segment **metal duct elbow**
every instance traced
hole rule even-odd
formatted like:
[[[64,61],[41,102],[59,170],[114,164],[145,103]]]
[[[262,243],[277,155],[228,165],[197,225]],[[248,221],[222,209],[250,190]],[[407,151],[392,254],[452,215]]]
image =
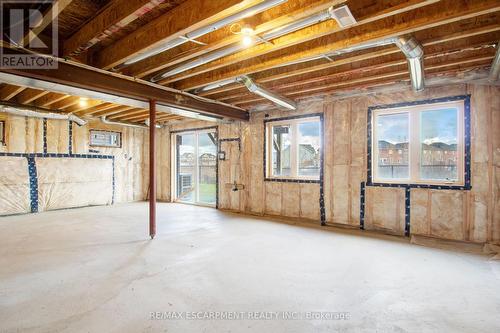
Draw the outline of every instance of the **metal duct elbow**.
[[[497,49],[496,54],[491,66],[489,77],[489,81],[491,82],[495,82],[499,80],[500,76],[500,42],[498,42],[497,45]]]
[[[395,42],[396,44],[405,55],[407,58],[413,90],[417,91],[421,91],[425,88],[424,75],[424,64],[423,60],[424,52],[423,48],[419,42],[413,37],[408,38],[404,37],[399,37]]]
[[[67,120],[75,122],[77,125],[82,126],[86,124],[86,121],[74,115],[70,114],[64,114],[52,112],[45,110],[41,109],[22,106],[12,105],[6,104],[2,104],[0,107],[0,112],[11,114],[16,116],[20,116],[36,118],[40,118],[60,120]]]
[[[246,87],[249,91],[269,100],[274,103],[281,106],[291,110],[297,110],[297,104],[292,100],[271,91],[262,87],[254,82],[250,77],[242,76],[242,81]]]

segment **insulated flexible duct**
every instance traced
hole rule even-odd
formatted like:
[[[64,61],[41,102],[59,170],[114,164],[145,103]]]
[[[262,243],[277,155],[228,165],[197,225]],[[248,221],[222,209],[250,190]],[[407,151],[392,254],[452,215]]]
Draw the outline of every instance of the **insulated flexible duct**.
[[[36,118],[41,118],[61,120],[67,120],[72,121],[81,126],[85,125],[88,122],[74,115],[70,114],[64,114],[47,111],[36,108],[32,108],[21,106],[17,106],[2,104],[0,104],[0,112],[11,114],[16,116],[20,116]]]

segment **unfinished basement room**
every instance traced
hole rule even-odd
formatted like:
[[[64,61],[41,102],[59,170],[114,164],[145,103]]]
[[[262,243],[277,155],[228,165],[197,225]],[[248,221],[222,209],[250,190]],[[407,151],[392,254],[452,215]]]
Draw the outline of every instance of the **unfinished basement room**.
[[[500,0],[0,0],[1,15],[0,76],[0,333],[254,332],[259,333],[373,332],[500,333]]]

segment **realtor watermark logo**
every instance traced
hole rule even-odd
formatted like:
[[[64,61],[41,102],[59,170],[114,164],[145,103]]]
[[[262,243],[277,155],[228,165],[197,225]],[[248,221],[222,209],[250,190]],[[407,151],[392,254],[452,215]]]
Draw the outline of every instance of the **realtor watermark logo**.
[[[260,321],[265,320],[269,321],[274,320],[297,320],[316,321],[320,320],[341,321],[351,320],[351,314],[347,312],[317,311],[306,311],[302,312],[292,311],[186,311],[184,312],[170,311],[164,312],[149,312],[149,320],[234,320],[243,320]]]
[[[58,57],[58,34],[57,9],[58,3],[54,0],[0,0],[0,32],[3,43],[11,44],[11,48],[4,45],[0,48],[0,67],[5,68],[28,69],[53,69],[57,68],[57,61],[51,56]],[[21,50],[28,49],[33,53],[26,53]]]

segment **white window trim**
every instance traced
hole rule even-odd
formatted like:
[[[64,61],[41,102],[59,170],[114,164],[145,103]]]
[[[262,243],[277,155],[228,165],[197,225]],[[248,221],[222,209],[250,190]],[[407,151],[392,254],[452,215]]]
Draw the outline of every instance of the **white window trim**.
[[[448,185],[464,186],[465,182],[465,172],[464,168],[465,154],[465,135],[464,128],[465,124],[464,109],[464,100],[455,101],[423,104],[419,105],[373,110],[371,115],[372,133],[371,132],[372,143],[371,147],[372,151],[372,181],[376,183],[403,184]],[[457,163],[458,180],[454,181],[433,180],[419,179],[419,172],[421,156],[420,147],[420,113],[423,111],[429,111],[449,107],[457,108],[458,113],[457,118],[458,122],[457,127],[457,150],[458,154]],[[377,147],[378,139],[376,129],[377,117],[381,115],[396,114],[409,113],[409,178],[403,179],[387,179],[378,177],[378,151]]]
[[[304,117],[285,120],[271,120],[266,123],[266,150],[265,152],[266,156],[265,179],[303,180],[307,180],[320,181],[320,176],[304,176],[298,175],[298,148],[298,132],[297,128],[299,123],[318,122],[321,124],[321,118],[318,116],[313,116],[309,117]],[[290,131],[291,141],[290,150],[291,176],[272,175],[272,155],[273,147],[272,128],[276,126],[282,126],[285,125],[290,125]],[[320,140],[320,155],[323,149],[321,137],[323,136],[321,125],[319,134]]]

